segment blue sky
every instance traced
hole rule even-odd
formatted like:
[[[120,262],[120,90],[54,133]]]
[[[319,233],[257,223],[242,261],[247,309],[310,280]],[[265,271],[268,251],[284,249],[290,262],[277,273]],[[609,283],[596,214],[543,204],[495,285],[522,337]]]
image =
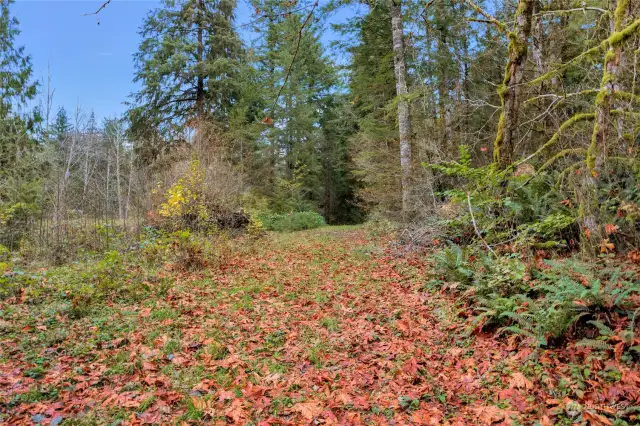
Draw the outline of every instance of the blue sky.
[[[140,41],[137,32],[148,12],[159,5],[159,1],[147,0],[115,0],[99,14],[99,19],[95,16],[82,16],[98,9],[104,1],[82,0],[17,0],[12,6],[12,13],[19,19],[21,33],[17,41],[17,45],[24,45],[26,51],[32,58],[34,77],[45,84],[50,66],[52,86],[55,90],[54,99],[54,112],[61,105],[71,111],[79,104],[87,111],[94,110],[99,120],[123,113],[127,109],[123,103],[136,86],[132,81],[134,70],[132,57]],[[237,26],[252,20],[252,12],[245,2],[241,2],[237,12]],[[332,18],[332,22],[342,22],[351,12],[345,11]],[[336,35],[328,29],[322,37],[323,42],[327,43]],[[46,86],[42,85],[41,92],[46,92]],[[247,39],[250,34],[242,34]]]

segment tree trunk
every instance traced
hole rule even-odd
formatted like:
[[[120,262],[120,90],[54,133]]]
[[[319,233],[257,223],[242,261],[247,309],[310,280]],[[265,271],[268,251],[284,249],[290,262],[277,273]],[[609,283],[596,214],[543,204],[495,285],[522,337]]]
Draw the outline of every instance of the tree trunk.
[[[403,215],[406,215],[410,208],[409,202],[410,194],[410,184],[412,161],[411,134],[410,115],[409,104],[407,98],[408,91],[407,86],[407,74],[404,47],[403,24],[401,6],[400,0],[392,0],[391,9],[393,46],[394,56],[394,67],[396,83],[396,93],[398,97],[398,118],[400,149],[401,183],[402,187],[402,209]]]
[[[438,49],[438,59],[440,63],[439,89],[438,90],[439,94],[438,99],[439,103],[440,117],[442,132],[442,145],[440,149],[448,154],[452,153],[453,141],[453,134],[451,118],[451,104],[448,57],[448,49],[445,29],[441,29],[438,34],[438,39],[437,43]]]
[[[494,144],[494,160],[501,170],[508,167],[512,162],[518,125],[518,120],[520,105],[520,86],[523,80],[525,65],[527,60],[529,37],[531,33],[534,0],[520,0],[515,15],[516,25],[515,32],[511,35],[508,47],[509,57],[503,83],[498,90],[502,105],[502,112],[500,116],[496,138]]]
[[[595,121],[590,145],[587,151],[586,168],[582,184],[581,210],[583,214],[582,220],[585,234],[589,243],[589,249],[593,252],[597,252],[597,246],[605,237],[600,225],[599,214],[599,201],[597,189],[598,178],[602,173],[606,158],[606,147],[607,137],[611,137],[611,132],[613,96],[618,90],[619,69],[622,52],[622,42],[610,44],[605,56],[603,69],[604,73],[600,89],[595,101]],[[626,14],[616,10],[626,3],[622,0],[610,18],[610,35],[622,30]]]
[[[120,167],[121,161],[120,143],[121,143],[120,139],[120,135],[116,135],[115,142],[115,147],[116,159],[115,157],[116,165],[116,183],[117,187],[116,190],[118,206],[118,216],[119,220],[123,220],[123,206],[121,188],[121,172]]]
[[[204,87],[204,50],[203,33],[204,11],[204,0],[198,0],[198,13],[199,15],[198,20],[197,39],[198,43],[197,50],[197,62],[198,60],[197,73],[196,102],[197,126],[199,129],[204,116],[204,96],[205,92]]]

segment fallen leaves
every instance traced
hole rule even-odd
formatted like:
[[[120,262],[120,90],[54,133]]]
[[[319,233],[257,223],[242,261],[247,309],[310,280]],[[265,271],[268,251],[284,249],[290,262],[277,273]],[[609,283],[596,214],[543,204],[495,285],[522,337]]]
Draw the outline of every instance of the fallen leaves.
[[[617,403],[640,400],[640,376],[623,363],[623,346],[618,341],[607,362],[590,357],[589,376],[577,383],[569,361],[581,366],[590,354],[584,349],[557,349],[536,351],[518,345],[518,339],[499,339],[479,333],[470,339],[461,323],[473,313],[447,315],[459,311],[459,301],[424,291],[427,259],[411,254],[399,257],[381,247],[364,257],[361,249],[376,244],[361,231],[317,231],[260,242],[266,247],[236,252],[221,271],[198,275],[170,272],[177,285],[167,297],[106,307],[105,319],[89,317],[78,321],[63,318],[53,321],[35,307],[11,305],[17,314],[10,320],[3,317],[0,327],[0,410],[7,424],[29,424],[34,416],[44,424],[79,419],[89,411],[104,423],[113,423],[112,413],[119,410],[123,424],[179,424],[190,413],[211,424],[295,425],[300,424],[357,425],[361,424],[480,425],[539,422],[545,426],[567,418],[566,402],[555,394],[562,379],[571,396],[585,407],[602,397]],[[584,421],[606,425],[616,412],[584,409]],[[615,384],[598,373],[615,367],[621,375]],[[40,339],[62,328],[69,334],[57,341]]]
[[[294,412],[300,413],[303,417],[309,420],[312,420],[323,412],[323,408],[321,407],[319,403],[313,402],[305,402],[301,403],[297,403],[290,409]]]

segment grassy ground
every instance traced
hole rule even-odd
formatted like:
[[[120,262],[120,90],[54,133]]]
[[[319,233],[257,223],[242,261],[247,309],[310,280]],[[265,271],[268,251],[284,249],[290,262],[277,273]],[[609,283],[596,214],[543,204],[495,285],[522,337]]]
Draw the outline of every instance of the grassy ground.
[[[233,251],[220,266],[192,274],[166,269],[172,285],[151,293],[145,299],[123,303],[108,303],[88,309],[79,319],[69,315],[65,302],[21,303],[20,298],[0,304],[0,424],[572,424],[572,397],[603,393],[599,406],[579,406],[583,421],[610,425],[604,415],[625,407],[638,397],[639,374],[617,363],[587,364],[579,352],[548,351],[537,353],[517,346],[514,339],[498,341],[493,336],[469,336],[463,327],[465,310],[456,301],[424,289],[427,266],[424,255],[396,255],[357,227],[326,228],[289,234],[271,235]],[[619,408],[606,403],[614,391],[627,405]]]

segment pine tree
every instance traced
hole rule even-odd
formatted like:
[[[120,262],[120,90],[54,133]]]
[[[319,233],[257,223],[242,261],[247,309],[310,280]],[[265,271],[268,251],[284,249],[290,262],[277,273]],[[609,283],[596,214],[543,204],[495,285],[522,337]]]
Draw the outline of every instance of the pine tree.
[[[36,96],[37,84],[31,81],[32,75],[31,58],[24,53],[24,47],[16,47],[14,43],[19,33],[17,18],[11,16],[9,8],[13,0],[0,2],[0,158],[0,169],[5,171],[10,169],[19,155],[33,145],[33,139],[26,136],[26,132],[34,127],[38,117],[23,114],[21,110],[24,105]]]
[[[235,0],[164,0],[163,5],[148,16],[140,33],[143,39],[135,56],[136,70],[135,81],[141,83],[142,89],[133,95],[136,105],[131,111],[132,123],[142,131],[147,127],[161,131],[165,136],[182,137],[182,131],[187,127],[199,127],[195,123],[210,119],[225,123],[239,95],[244,63],[244,54],[241,40],[233,27]]]
[[[62,142],[73,129],[73,127],[71,123],[66,110],[64,107],[60,107],[56,115],[51,131],[52,131],[52,135],[58,142]]]
[[[18,22],[10,13],[11,1],[1,1],[0,6],[0,243],[12,245],[19,241],[23,221],[39,208],[38,199],[40,192],[39,175],[41,170],[34,155],[37,145],[30,132],[39,121],[38,115],[23,112],[26,103],[36,97],[37,85],[31,81],[32,73],[30,56],[24,54],[24,47],[15,47],[15,40],[19,33]]]
[[[349,70],[349,89],[352,108],[357,130],[351,138],[351,150],[355,165],[354,175],[362,182],[358,194],[367,208],[379,208],[386,211],[396,211],[400,209],[401,197],[398,138],[393,115],[388,112],[388,107],[396,96],[394,69],[394,58],[390,11],[387,5],[380,3],[370,10],[368,14],[361,20],[356,21],[354,26],[348,30],[357,34],[357,44],[349,49],[352,58]]]
[[[266,4],[261,6],[271,18],[263,30],[264,42],[258,48],[258,74],[264,90],[264,103],[268,117],[274,123],[263,133],[263,146],[270,170],[271,190],[277,189],[278,179],[291,180],[295,177],[302,181],[303,199],[317,205],[323,195],[318,181],[323,166],[318,153],[322,137],[320,122],[326,109],[331,90],[336,82],[335,69],[325,55],[310,17],[296,13],[282,14],[274,5]],[[307,204],[296,207],[288,205],[286,200],[279,200],[284,202],[276,209],[309,208]]]

